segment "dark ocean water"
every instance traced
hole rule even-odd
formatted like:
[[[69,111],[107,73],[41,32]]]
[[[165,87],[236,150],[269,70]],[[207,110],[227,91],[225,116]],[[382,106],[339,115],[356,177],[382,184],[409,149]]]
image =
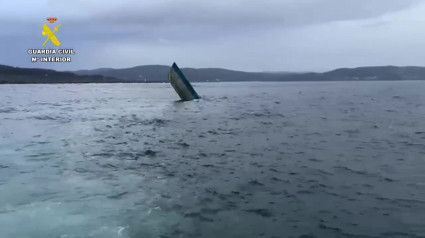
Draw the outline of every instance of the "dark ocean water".
[[[360,238],[425,237],[425,81],[400,82],[209,83],[194,84],[203,100],[177,103],[177,96],[169,84],[6,85],[0,85],[0,238],[77,238],[88,237],[101,238],[124,237],[130,238],[179,237],[258,237],[273,238],[356,237]]]

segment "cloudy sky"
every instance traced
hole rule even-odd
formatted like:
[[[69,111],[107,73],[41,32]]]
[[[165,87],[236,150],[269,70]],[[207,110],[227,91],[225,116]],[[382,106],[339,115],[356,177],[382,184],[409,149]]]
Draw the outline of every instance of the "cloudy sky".
[[[90,69],[102,67],[122,68],[150,64],[161,64],[170,65],[174,60],[182,67],[217,67],[248,71],[324,71],[336,68],[378,65],[410,65],[425,66],[425,1],[421,0],[215,0],[211,1],[193,0],[0,0],[0,64],[24,67],[40,67],[61,70]],[[41,34],[44,22],[52,28],[61,22],[60,32],[54,33],[63,44],[58,48],[73,48],[76,52],[71,63],[31,63],[27,49],[40,49],[46,37]],[[50,15],[58,18],[57,24],[50,24],[45,20]],[[49,42],[45,48],[56,48]]]

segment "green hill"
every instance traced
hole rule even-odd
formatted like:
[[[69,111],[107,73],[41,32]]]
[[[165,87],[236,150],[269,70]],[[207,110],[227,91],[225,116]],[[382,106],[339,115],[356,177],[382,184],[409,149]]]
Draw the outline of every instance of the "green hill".
[[[425,67],[412,67],[380,66],[377,67],[342,68],[323,73],[254,72],[248,72],[238,71],[216,68],[203,68],[199,69],[191,68],[182,68],[183,72],[191,82],[215,82],[219,81],[224,82],[249,81],[345,81],[396,80],[425,80]],[[0,65],[0,84],[48,83],[143,83],[168,82],[168,74],[169,66],[159,65],[150,65],[119,69],[103,68],[91,70],[82,70],[71,72],[62,72],[53,70],[26,68],[22,68]]]

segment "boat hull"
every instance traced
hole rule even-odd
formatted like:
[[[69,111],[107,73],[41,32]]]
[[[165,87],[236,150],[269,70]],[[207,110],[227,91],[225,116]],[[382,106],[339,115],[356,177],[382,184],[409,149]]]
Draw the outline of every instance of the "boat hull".
[[[172,86],[181,99],[183,101],[187,101],[200,98],[190,83],[179,68],[174,62],[169,72],[169,80]]]

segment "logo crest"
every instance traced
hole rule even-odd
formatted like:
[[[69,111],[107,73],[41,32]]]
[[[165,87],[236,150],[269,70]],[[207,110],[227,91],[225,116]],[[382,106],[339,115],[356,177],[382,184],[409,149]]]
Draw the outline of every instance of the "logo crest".
[[[54,45],[58,47],[61,43],[60,42],[54,34],[57,31],[59,31],[60,24],[55,27],[53,31],[51,31],[47,24],[45,24],[41,27],[43,28],[42,34],[47,36],[48,37],[42,45],[43,47],[50,39]],[[55,17],[48,17],[47,20],[49,23],[53,23],[57,21],[57,18]]]
[[[57,18],[55,17],[48,17],[47,20],[49,23],[55,23],[57,20]]]

